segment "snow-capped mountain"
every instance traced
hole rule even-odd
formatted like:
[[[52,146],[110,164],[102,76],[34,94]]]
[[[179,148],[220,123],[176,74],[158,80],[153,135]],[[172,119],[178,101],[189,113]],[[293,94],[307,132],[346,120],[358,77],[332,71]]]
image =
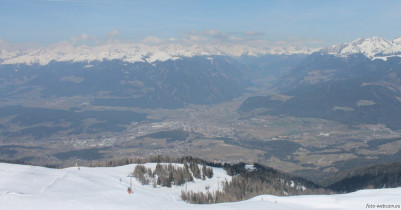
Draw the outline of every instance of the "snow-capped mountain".
[[[303,47],[294,47],[290,46],[284,47],[252,46],[245,44],[237,44],[233,45],[221,44],[213,44],[199,45],[201,44],[185,45],[176,43],[172,43],[157,45],[152,45],[140,43],[123,43],[119,42],[111,43],[107,43],[95,46],[81,45],[76,46],[68,42],[62,42],[46,47],[41,47],[25,49],[4,49],[0,50],[0,64],[36,64],[45,65],[52,61],[61,61],[84,62],[108,60],[112,60],[116,59],[131,63],[140,62],[145,62],[152,63],[156,61],[176,60],[183,57],[204,56],[220,55],[236,57],[245,55],[250,56],[257,56],[269,54],[276,55],[310,54],[319,50],[321,54],[328,54],[340,57],[347,57],[353,54],[362,54],[371,59],[379,58],[384,60],[388,57],[401,55],[401,37],[390,41],[379,37],[365,38],[360,38],[353,41],[331,46],[323,49],[314,49]]]
[[[391,129],[401,129],[401,114],[399,110],[401,85],[400,81],[401,63],[401,37],[390,41],[377,37],[361,39],[323,49],[308,56],[276,82],[281,95],[291,96],[289,100],[280,101],[271,96],[250,98],[244,102],[240,109],[242,111],[256,110],[262,108],[270,111],[266,112],[274,115],[289,115],[299,117],[311,117],[327,119],[350,125],[375,124],[382,124]]]
[[[323,54],[327,54],[334,55],[340,57],[347,57],[353,54],[362,54],[371,59],[378,58],[385,58],[391,56],[401,55],[401,37],[390,41],[379,37],[375,37],[363,39],[364,38],[360,38],[353,41],[337,45],[332,46],[321,50],[320,52]]]
[[[254,56],[268,54],[281,54],[285,55],[298,54],[309,54],[317,50],[315,49],[288,47],[251,47],[247,45],[201,45],[197,44],[188,46],[177,44],[151,45],[140,44],[114,43],[110,43],[97,46],[91,46],[83,45],[75,46],[69,43],[61,43],[43,48],[37,48],[18,50],[6,50],[4,49],[0,51],[0,64],[36,64],[45,65],[52,61],[72,61],[72,62],[112,60],[116,59],[131,63],[140,62],[145,62],[152,63],[156,61],[176,60],[185,57],[202,56],[221,55],[237,57],[244,55]]]

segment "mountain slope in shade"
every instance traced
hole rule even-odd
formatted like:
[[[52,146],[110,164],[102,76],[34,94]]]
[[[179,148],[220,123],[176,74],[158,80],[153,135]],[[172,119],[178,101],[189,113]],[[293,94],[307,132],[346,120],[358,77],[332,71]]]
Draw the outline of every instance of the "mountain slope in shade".
[[[337,181],[330,184],[328,188],[338,191],[350,192],[355,191],[361,189],[366,189],[373,188],[377,189],[385,187],[391,187],[400,186],[401,182],[401,165],[400,161],[395,163],[382,165],[376,165],[349,171],[345,172],[344,171],[333,176]]]
[[[52,169],[0,163],[0,202],[3,209],[39,209],[43,210],[50,209],[147,209],[236,209],[297,209],[301,210],[312,209],[366,209],[366,204],[383,205],[400,205],[399,200],[401,188],[359,191],[354,193],[335,195],[318,195],[282,197],[267,195],[261,195],[246,201],[206,205],[194,205],[183,202],[179,196],[183,187],[177,186],[170,188],[154,188],[150,185],[142,185],[133,178],[133,194],[128,195],[126,191],[130,181],[127,174],[133,171],[135,165],[130,165],[112,168],[91,168],[81,167],[81,171],[76,168]],[[189,183],[186,189],[205,191],[205,186],[210,186],[211,192],[219,187],[217,183],[219,175],[220,179],[228,178],[223,169],[214,169],[214,179]]]
[[[295,74],[300,72],[294,72],[294,78],[299,78],[289,82],[279,95],[271,96],[260,96],[248,98],[240,107],[238,111],[247,112],[262,108],[266,111],[262,114],[284,115],[289,115],[299,117],[312,117],[332,120],[351,125],[364,124],[383,124],[392,129],[401,129],[401,113],[399,108],[401,105],[401,92],[401,68],[400,64],[401,59],[393,58],[386,62],[377,60],[343,69],[340,68],[325,72],[316,70],[313,73],[307,72],[305,76]]]
[[[328,119],[351,125],[364,124],[383,124],[392,129],[401,129],[401,113],[399,108],[401,104],[401,57],[395,56],[389,56],[384,59],[375,59],[371,56],[396,54],[399,50],[399,39],[388,41],[376,37],[369,39],[359,40],[323,50],[310,55],[279,79],[276,84],[280,91],[278,96],[262,96],[250,98],[243,103],[239,110],[247,112],[261,108],[266,110],[261,114],[286,115],[301,117],[312,117]]]
[[[249,97],[239,108],[239,112],[248,112],[259,109],[266,110],[261,114],[282,115],[286,115],[298,117],[311,117],[332,120],[348,125],[371,124],[383,124],[392,129],[401,129],[401,112],[399,108],[401,105],[401,94],[390,90],[384,87],[372,85],[361,86],[353,81],[323,83],[295,89],[287,92],[283,95]]]
[[[245,77],[242,73],[237,62],[230,58],[223,56],[195,56],[195,57],[149,63],[145,62],[131,63],[119,60],[105,61],[97,61],[89,63],[83,62],[52,62],[44,66],[40,65],[0,65],[0,95],[3,100],[9,100],[20,97],[22,98],[31,91],[40,93],[39,97],[44,98],[59,97],[90,96],[96,98],[91,102],[96,105],[110,106],[154,108],[177,108],[182,107],[186,104],[211,104],[229,100],[242,94],[251,83]]]

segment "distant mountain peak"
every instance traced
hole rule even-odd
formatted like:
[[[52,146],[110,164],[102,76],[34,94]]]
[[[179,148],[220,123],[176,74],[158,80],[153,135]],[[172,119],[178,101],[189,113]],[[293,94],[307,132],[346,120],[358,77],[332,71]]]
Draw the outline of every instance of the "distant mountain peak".
[[[347,57],[354,54],[362,54],[369,58],[373,59],[377,57],[383,58],[388,56],[401,55],[401,37],[390,41],[376,36],[369,38],[359,38],[353,41],[331,46],[332,47],[325,48],[320,51],[323,54],[327,54],[334,55],[340,57]]]
[[[399,37],[395,39],[394,38],[393,42],[399,44],[401,44],[401,37]]]

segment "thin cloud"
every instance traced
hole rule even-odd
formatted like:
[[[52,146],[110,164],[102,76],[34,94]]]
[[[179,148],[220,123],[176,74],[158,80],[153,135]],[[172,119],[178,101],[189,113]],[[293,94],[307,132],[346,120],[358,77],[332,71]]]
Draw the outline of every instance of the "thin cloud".
[[[262,39],[258,39],[258,36],[264,35],[263,33],[255,31],[235,32],[229,33],[218,30],[204,30],[202,31],[195,31],[187,32],[180,38],[174,38],[164,39],[159,37],[153,36],[149,36],[142,39],[140,43],[145,44],[152,44],[150,45],[159,44],[161,45],[166,44],[171,44],[171,43],[184,45],[188,46],[195,45],[224,45],[228,46],[241,45],[248,45],[249,47],[264,48],[272,47],[277,46],[280,44],[284,44],[285,46],[289,46],[292,44],[296,44],[298,48],[300,44],[304,43],[308,43],[307,41],[298,39],[278,41],[279,42],[271,42],[267,40]]]
[[[216,38],[225,38],[229,36],[228,34],[223,32],[219,30],[205,30],[201,33],[204,35]]]
[[[94,47],[112,44],[119,47],[140,45],[145,46],[166,46],[171,44],[184,47],[203,46],[215,46],[223,49],[236,50],[249,49],[267,52],[273,48],[281,48],[300,49],[315,48],[324,46],[325,42],[317,39],[305,39],[294,37],[290,39],[275,41],[271,41],[258,37],[264,34],[256,31],[232,32],[229,33],[218,30],[211,30],[193,31],[184,33],[182,37],[177,37],[165,38],[154,36],[148,36],[139,41],[135,42],[127,40],[122,40],[116,39],[121,33],[116,29],[104,34],[101,38],[85,33],[71,37],[69,40],[63,41],[49,45],[47,47],[54,48],[74,48],[85,45],[87,46]],[[3,49],[9,49],[11,46],[0,38],[0,47]],[[46,46],[39,47],[45,49]],[[25,46],[25,49],[31,47]]]
[[[266,35],[264,33],[257,31],[244,31],[242,34],[245,36],[259,36]]]
[[[141,43],[146,44],[161,44],[166,42],[167,40],[160,38],[159,38],[155,36],[148,36],[141,40]]]
[[[41,0],[39,1],[46,2],[62,3],[66,2],[69,3],[97,3],[106,2],[108,1],[96,0]]]
[[[108,32],[103,36],[106,37],[108,39],[112,39],[118,37],[120,35],[120,31],[116,29],[114,30],[113,30],[109,32]]]
[[[31,48],[38,48],[42,46],[37,43],[10,43],[6,41],[1,38],[0,39],[0,53],[1,55],[1,50],[17,50]]]
[[[83,33],[83,34],[76,36],[71,37],[70,40],[74,46],[75,45],[78,44],[78,45],[83,43],[88,44],[99,44],[100,42],[99,38],[95,37],[97,36],[92,36],[86,33]]]
[[[303,38],[296,37],[292,37],[292,38],[284,40],[280,40],[273,43],[277,46],[286,46],[305,47],[320,47],[326,45],[324,44],[328,44],[325,41],[312,38],[303,39]]]

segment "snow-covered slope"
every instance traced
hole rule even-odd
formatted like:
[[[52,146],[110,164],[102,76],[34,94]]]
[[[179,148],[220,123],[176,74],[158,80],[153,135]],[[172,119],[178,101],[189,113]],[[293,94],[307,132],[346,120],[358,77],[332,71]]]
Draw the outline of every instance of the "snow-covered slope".
[[[91,168],[81,167],[80,171],[76,168],[55,169],[0,163],[0,205],[2,210],[9,209],[38,209],[42,210],[51,209],[143,209],[151,210],[156,209],[296,209],[300,210],[307,209],[366,209],[366,204],[381,205],[401,205],[399,197],[401,188],[392,189],[366,190],[348,194],[338,195],[301,196],[281,197],[266,195],[262,195],[246,201],[208,205],[194,205],[186,203],[179,198],[182,187],[173,186],[172,188],[154,188],[150,185],[142,186],[133,178],[133,194],[129,194],[125,191],[129,185],[128,174],[133,171],[135,164],[112,168]],[[204,190],[205,185],[211,185],[210,190],[217,189],[217,182],[229,178],[222,169],[214,169],[214,178],[204,181],[197,181],[187,185],[188,190]],[[147,167],[154,167],[154,165],[148,163]]]
[[[377,57],[383,58],[388,56],[401,55],[401,37],[390,41],[377,37],[368,38],[364,39],[361,38],[353,41],[337,45],[332,46],[321,50],[321,53],[334,55],[341,57],[347,57],[353,54],[362,54],[369,58],[373,59]]]
[[[276,47],[272,48],[264,47],[251,47],[247,45],[200,45],[196,44],[188,46],[177,44],[147,45],[143,44],[111,43],[95,46],[91,46],[83,45],[75,46],[68,43],[60,43],[47,47],[26,49],[20,50],[8,50],[4,49],[0,50],[0,64],[38,64],[45,65],[52,61],[70,61],[74,62],[85,61],[97,61],[119,59],[128,62],[152,62],[178,59],[182,57],[189,57],[203,55],[209,56],[214,55],[220,55],[235,56],[248,55],[252,56],[268,54],[309,54],[317,50],[315,49],[288,47]]]

